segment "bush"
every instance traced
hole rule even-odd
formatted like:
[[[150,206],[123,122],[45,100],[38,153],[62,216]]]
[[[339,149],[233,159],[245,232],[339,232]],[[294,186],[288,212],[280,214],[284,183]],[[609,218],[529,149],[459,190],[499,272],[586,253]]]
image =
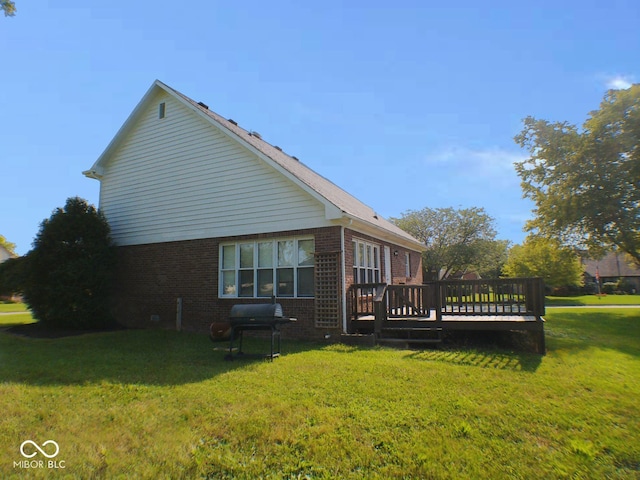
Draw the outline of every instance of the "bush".
[[[620,279],[617,283],[617,288],[618,292],[628,294],[632,294],[634,290],[634,285],[630,282],[624,279]]]
[[[110,228],[104,216],[84,200],[76,197],[67,199],[64,209],[57,208],[48,220],[44,220],[34,242],[34,247],[24,258],[25,273],[22,291],[25,299],[35,318],[48,327],[94,329],[110,326],[114,323],[109,311],[110,294],[115,264],[115,252],[110,236]]]
[[[0,297],[6,297],[10,298],[15,295],[21,293],[23,289],[25,273],[25,257],[18,257],[14,258],[10,258],[1,263],[0,264]]]
[[[602,286],[602,293],[611,294],[615,293],[617,290],[617,286],[618,286],[617,282],[604,282]]]

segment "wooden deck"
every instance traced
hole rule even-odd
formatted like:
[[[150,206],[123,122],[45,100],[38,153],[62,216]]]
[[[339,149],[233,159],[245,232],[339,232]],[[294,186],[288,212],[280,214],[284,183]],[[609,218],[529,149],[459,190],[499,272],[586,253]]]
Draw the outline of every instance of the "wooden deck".
[[[434,343],[440,340],[444,331],[528,331],[535,338],[538,352],[545,354],[544,329],[544,287],[541,279],[520,279],[512,279],[434,282],[426,285],[413,286],[377,284],[360,284],[352,286],[350,297],[350,313],[349,332],[355,334],[374,334],[379,344],[393,341]]]

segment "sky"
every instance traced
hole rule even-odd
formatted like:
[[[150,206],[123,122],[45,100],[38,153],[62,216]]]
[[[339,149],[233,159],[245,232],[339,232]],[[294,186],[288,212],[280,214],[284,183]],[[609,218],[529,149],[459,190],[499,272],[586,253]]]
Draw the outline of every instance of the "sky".
[[[482,208],[495,219],[497,238],[522,243],[524,222],[532,216],[533,203],[524,198],[513,164],[528,155],[514,141],[526,116],[581,125],[610,88],[625,88],[640,80],[640,3],[636,0],[535,1],[451,0],[445,2],[356,0],[311,2],[295,1],[140,0],[129,2],[16,0],[17,15],[0,19],[0,234],[17,245],[17,254],[29,252],[41,222],[70,197],[79,196],[99,206],[99,183],[81,175],[97,159],[156,78],[225,117],[235,119],[244,129],[258,131],[267,142],[277,145],[388,218],[427,207]]]

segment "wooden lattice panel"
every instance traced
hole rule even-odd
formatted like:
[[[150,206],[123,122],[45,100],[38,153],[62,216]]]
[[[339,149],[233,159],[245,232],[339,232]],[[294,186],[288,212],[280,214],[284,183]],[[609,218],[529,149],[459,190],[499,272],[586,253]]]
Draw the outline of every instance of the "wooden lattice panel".
[[[341,323],[341,271],[340,252],[332,252],[328,253],[315,253],[315,326],[319,328],[339,328]]]

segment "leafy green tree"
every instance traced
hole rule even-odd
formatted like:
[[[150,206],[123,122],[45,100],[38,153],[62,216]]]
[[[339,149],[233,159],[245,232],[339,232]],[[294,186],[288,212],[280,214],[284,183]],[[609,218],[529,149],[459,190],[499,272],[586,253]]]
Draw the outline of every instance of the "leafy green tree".
[[[14,243],[10,242],[2,235],[0,235],[0,244],[10,255],[10,257],[0,262],[0,296],[10,296],[19,293],[21,288],[21,258],[12,258],[11,256],[15,256],[15,250],[16,246]]]
[[[15,16],[16,9],[15,4],[16,3],[10,0],[0,0],[0,8],[4,13],[5,16]]]
[[[508,253],[511,243],[509,240],[484,240],[480,242],[478,254],[474,267],[478,274],[483,278],[498,278],[502,275],[502,270],[508,258]]]
[[[546,285],[551,287],[570,286],[577,286],[582,285],[584,268],[578,255],[568,247],[563,247],[558,240],[532,236],[528,236],[522,245],[515,245],[510,249],[507,261],[503,269],[504,274],[509,277],[542,277]]]
[[[457,210],[451,207],[435,209],[427,208],[416,211],[408,211],[402,214],[401,218],[391,219],[396,225],[426,244],[427,250],[423,255],[423,267],[426,273],[425,279],[436,279],[443,278],[456,271],[464,271],[477,264],[487,241],[493,241],[495,237],[494,219],[487,214],[483,208],[475,207]]]
[[[514,165],[521,179],[524,196],[535,201],[535,218],[526,225],[527,230],[548,237],[558,238],[562,244],[589,248],[591,256],[600,256],[607,249],[614,247],[629,254],[640,267],[640,83],[625,90],[609,90],[598,110],[592,111],[580,130],[567,122],[555,123],[528,117],[524,121],[524,130],[514,138],[520,146],[529,150],[530,157]]]
[[[0,264],[0,296],[5,296],[10,297],[14,295],[22,293],[25,275],[25,257],[16,257],[14,258],[10,258],[1,263]]]
[[[55,328],[101,328],[113,324],[109,306],[110,293],[115,265],[115,250],[112,244],[109,225],[103,215],[82,199],[75,197],[67,200],[63,209],[57,208],[49,219],[45,219],[42,223],[31,250],[26,256],[23,292],[25,300],[36,318],[44,325]]]
[[[0,235],[0,246],[4,247],[10,254],[15,254],[15,250],[16,246],[14,243],[10,242],[2,235]]]

